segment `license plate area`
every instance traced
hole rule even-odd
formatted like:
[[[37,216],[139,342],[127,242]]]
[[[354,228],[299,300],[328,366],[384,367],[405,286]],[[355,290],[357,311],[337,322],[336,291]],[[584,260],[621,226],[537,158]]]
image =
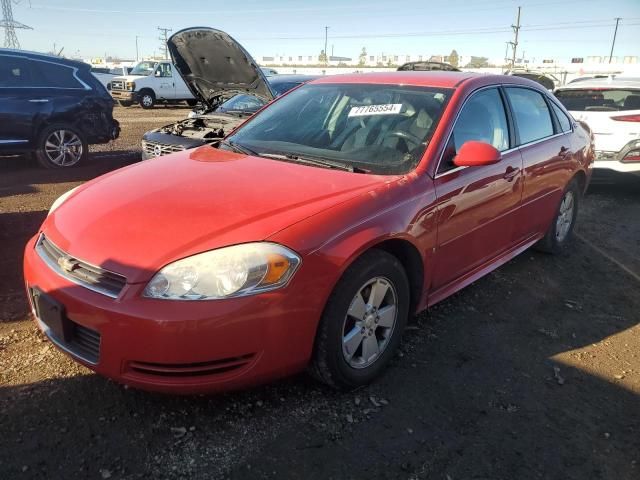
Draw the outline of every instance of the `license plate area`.
[[[33,304],[37,318],[50,329],[51,334],[60,341],[65,342],[71,341],[73,334],[74,324],[67,319],[64,306],[59,302],[43,292],[36,288],[31,288],[30,291]]]

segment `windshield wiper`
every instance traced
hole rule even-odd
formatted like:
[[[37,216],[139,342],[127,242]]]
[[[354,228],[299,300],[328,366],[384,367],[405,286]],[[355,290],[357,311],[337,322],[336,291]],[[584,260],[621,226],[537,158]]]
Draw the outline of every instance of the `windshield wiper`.
[[[228,146],[235,151],[246,155],[257,156],[261,156],[263,155],[243,145],[238,144],[237,142],[233,142],[228,140],[222,140],[218,143]]]
[[[289,161],[296,163],[311,165],[347,171],[354,173],[370,173],[370,171],[353,165],[344,164],[330,161],[325,159],[314,157],[313,158],[292,154],[266,153],[264,152],[259,154],[261,157],[270,158],[278,160]]]

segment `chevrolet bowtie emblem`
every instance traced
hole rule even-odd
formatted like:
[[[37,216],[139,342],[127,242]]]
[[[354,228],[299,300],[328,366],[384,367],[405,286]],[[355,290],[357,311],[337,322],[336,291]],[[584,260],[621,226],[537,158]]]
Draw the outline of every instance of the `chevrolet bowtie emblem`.
[[[68,256],[63,256],[58,258],[57,262],[61,269],[62,269],[67,272],[72,272],[77,265],[77,261],[76,261],[72,258]]]

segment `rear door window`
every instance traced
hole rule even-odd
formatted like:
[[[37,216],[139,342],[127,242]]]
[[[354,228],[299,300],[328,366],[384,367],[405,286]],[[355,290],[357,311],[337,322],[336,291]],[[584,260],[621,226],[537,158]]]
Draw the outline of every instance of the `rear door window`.
[[[570,111],[613,111],[640,110],[640,90],[608,88],[593,88],[589,89],[580,89],[560,90],[555,93],[556,98]]]
[[[75,68],[55,63],[35,60],[33,63],[37,73],[34,77],[33,86],[43,88],[83,89],[84,87],[75,76]]]
[[[31,61],[25,58],[21,57],[8,56],[0,55],[0,88],[15,88],[32,86],[32,66]]]
[[[506,87],[507,95],[511,104],[520,138],[520,144],[524,144],[545,138],[554,134],[553,124],[549,108],[542,94],[536,91],[526,88]]]

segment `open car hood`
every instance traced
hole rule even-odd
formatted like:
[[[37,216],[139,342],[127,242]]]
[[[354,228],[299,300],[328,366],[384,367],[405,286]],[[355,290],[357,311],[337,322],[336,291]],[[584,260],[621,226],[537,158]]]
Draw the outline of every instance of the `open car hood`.
[[[239,93],[246,93],[263,98],[268,102],[275,97],[263,73],[255,61],[241,45],[225,32],[207,27],[192,27],[180,31],[170,37],[167,43],[173,62],[193,94],[200,101],[213,108],[223,100]]]

